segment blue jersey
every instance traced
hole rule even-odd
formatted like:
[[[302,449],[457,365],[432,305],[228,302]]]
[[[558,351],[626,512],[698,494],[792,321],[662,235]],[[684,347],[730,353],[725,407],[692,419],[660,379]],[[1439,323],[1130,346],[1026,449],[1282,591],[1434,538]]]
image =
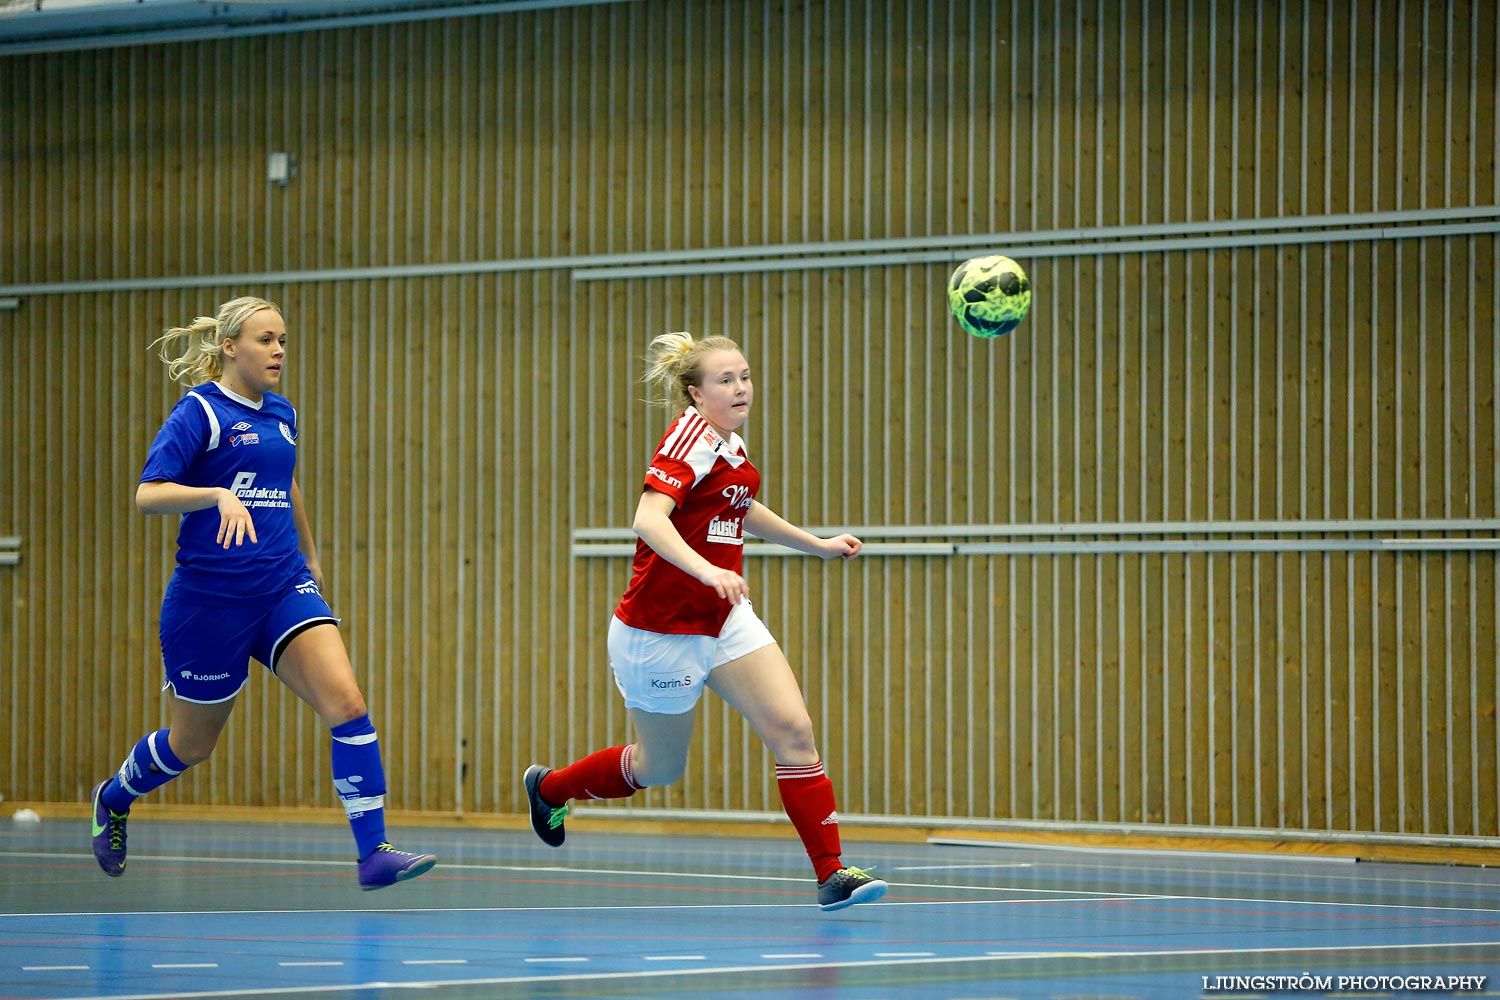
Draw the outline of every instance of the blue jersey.
[[[229,489],[247,506],[259,540],[225,548],[216,540],[221,518],[217,506],[183,514],[178,537],[176,585],[187,596],[216,600],[283,594],[288,584],[308,579],[308,568],[299,548],[291,496],[296,457],[296,411],[283,396],[267,392],[258,404],[209,382],[192,388],[174,407],[152,443],[140,482],[163,481],[194,487],[221,487]]]

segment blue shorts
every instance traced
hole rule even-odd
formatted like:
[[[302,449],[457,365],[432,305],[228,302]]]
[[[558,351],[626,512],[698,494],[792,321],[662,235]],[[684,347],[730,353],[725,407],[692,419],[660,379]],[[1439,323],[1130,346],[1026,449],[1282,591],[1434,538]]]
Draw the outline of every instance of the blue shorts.
[[[276,659],[292,638],[308,628],[321,623],[338,623],[311,577],[289,585],[281,596],[252,601],[238,600],[207,604],[181,595],[174,579],[165,592],[161,613],[160,638],[165,674],[163,690],[170,689],[182,700],[206,704],[223,702],[235,697],[247,681],[251,657],[275,673]]]

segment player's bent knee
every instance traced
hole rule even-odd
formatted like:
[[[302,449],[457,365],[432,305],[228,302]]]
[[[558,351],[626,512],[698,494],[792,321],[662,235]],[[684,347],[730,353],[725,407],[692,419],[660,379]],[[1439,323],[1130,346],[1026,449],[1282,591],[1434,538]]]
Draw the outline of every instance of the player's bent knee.
[[[685,762],[675,763],[664,766],[655,766],[649,760],[643,762],[638,753],[632,763],[632,775],[636,784],[644,788],[670,785],[680,780],[685,772]]]
[[[368,714],[367,706],[363,698],[357,693],[351,698],[341,699],[325,710],[325,720],[332,728],[360,718]]]
[[[211,738],[195,737],[184,738],[180,744],[175,737],[171,744],[171,750],[183,764],[190,767],[202,762],[210,757],[217,744],[217,736]]]
[[[799,718],[779,720],[767,726],[763,737],[768,749],[780,760],[795,758],[806,758],[810,761],[816,759],[817,752],[815,736],[810,718],[804,715]]]
[[[677,768],[643,772],[637,769],[634,776],[637,783],[642,787],[657,787],[670,785],[675,783],[682,778],[685,768]]]

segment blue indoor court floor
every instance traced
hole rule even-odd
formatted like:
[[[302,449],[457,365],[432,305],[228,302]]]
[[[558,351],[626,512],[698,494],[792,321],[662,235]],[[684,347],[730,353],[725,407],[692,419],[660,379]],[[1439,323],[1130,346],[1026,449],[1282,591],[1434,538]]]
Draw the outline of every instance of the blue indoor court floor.
[[[548,850],[527,832],[454,828],[393,830],[397,845],[435,852],[442,861],[428,876],[377,892],[358,891],[345,830],[339,826],[184,822],[142,817],[131,823],[129,869],[119,880],[104,877],[87,851],[87,820],[57,819],[34,826],[0,825],[0,998],[426,997],[1001,998],[1125,998],[1290,996],[1248,976],[1327,977],[1323,996],[1500,995],[1500,871],[1485,868],[1232,855],[1067,850],[859,841],[858,827],[845,827],[845,862],[875,868],[892,886],[885,900],[828,914],[816,908],[807,862],[789,826],[783,838],[675,836],[573,831],[563,850]],[[1485,977],[1483,987],[1420,993],[1417,978],[1379,983],[1380,976]]]

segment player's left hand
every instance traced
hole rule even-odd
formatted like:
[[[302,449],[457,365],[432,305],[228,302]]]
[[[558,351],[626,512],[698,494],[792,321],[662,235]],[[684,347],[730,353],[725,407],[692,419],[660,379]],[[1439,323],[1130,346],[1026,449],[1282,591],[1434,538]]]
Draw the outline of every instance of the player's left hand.
[[[252,544],[259,544],[253,519],[242,501],[228,489],[219,488],[217,506],[221,516],[221,520],[216,538],[217,543],[227,550],[232,545],[241,546],[247,536]]]
[[[822,558],[830,558],[838,556],[848,560],[857,557],[861,550],[863,544],[857,537],[846,533],[832,538],[823,540]]]
[[[325,579],[319,562],[310,559],[307,563],[309,572],[317,586],[320,593],[324,593],[326,600]]]

